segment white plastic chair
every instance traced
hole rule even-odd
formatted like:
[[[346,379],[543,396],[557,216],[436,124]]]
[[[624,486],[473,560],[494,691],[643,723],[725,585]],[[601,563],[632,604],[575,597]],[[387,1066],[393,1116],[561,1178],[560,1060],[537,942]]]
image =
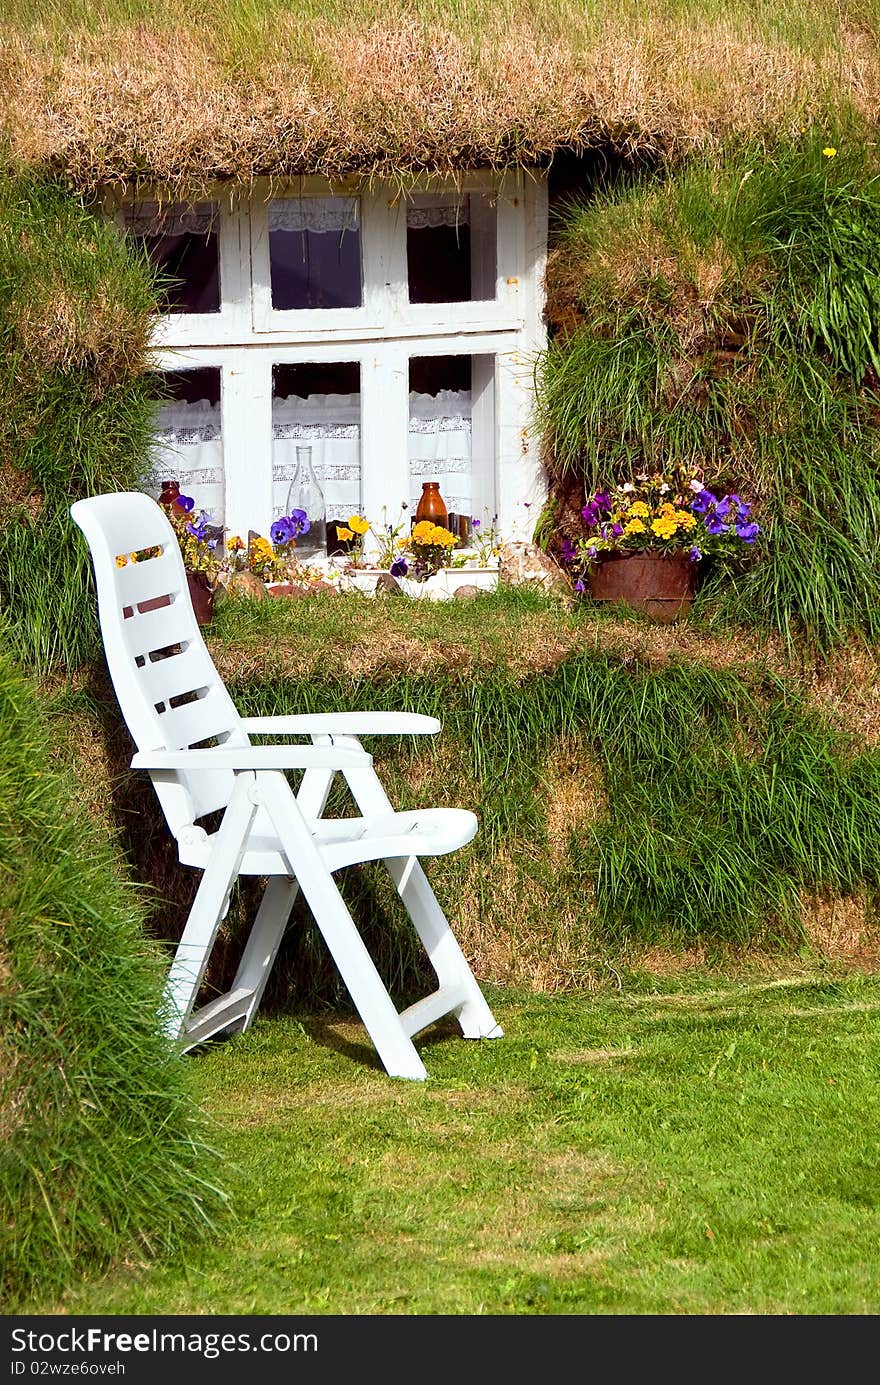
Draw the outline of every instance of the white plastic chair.
[[[435,718],[409,713],[350,713],[241,718],[208,653],[193,612],[178,542],[161,507],[141,493],[114,493],[78,501],[70,508],[92,551],[105,655],[120,707],[138,750],[130,764],[150,775],[183,864],[204,872],[166,983],[170,1031],[188,1050],[216,1034],[246,1030],[256,1013],[296,895],[301,890],[389,1075],[414,1079],[427,1077],[411,1038],[444,1015],[454,1014],[466,1038],[502,1035],[419,864],[419,856],[447,854],[472,840],[478,825],[473,813],[452,809],[394,812],[360,735],[436,733],[440,725]],[[438,989],[399,1013],[392,1002],[333,879],[333,873],[353,863],[383,860],[438,977]],[[214,941],[238,875],[269,877],[230,991],[193,1011]],[[322,817],[333,777],[341,773],[362,816],[336,820]],[[249,734],[301,738],[300,742],[252,746]],[[223,809],[219,829],[208,833],[198,820]],[[290,769],[303,772],[296,793],[285,775]],[[160,554],[134,563],[130,555],[155,548]]]

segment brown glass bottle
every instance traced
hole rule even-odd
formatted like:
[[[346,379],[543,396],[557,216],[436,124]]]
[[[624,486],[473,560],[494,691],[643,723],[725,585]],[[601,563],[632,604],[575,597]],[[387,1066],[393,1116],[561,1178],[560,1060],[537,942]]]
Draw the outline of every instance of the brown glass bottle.
[[[415,514],[415,522],[427,520],[439,525],[445,526],[448,521],[448,512],[439,490],[439,482],[422,482],[422,493]]]
[[[161,492],[157,502],[167,510],[171,510],[179,500],[180,495],[179,486],[179,482],[175,479],[163,480],[161,484]]]

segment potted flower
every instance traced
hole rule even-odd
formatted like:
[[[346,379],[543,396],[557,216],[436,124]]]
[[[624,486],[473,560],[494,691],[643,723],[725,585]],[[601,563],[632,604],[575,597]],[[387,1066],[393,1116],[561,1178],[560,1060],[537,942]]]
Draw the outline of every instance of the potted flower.
[[[493,516],[492,520],[484,524],[479,518],[471,518],[471,534],[467,549],[448,558],[439,575],[447,594],[452,596],[462,585],[488,591],[494,590],[498,584],[500,540],[495,527],[497,516]]]
[[[584,531],[575,541],[563,540],[562,555],[577,577],[576,590],[587,590],[600,603],[622,602],[666,624],[689,611],[695,589],[698,564],[710,556],[733,558],[755,543],[761,528],[751,517],[751,506],[735,494],[719,494],[705,486],[701,470],[674,466],[667,472],[640,472],[631,480],[594,492],[581,511]]]
[[[197,620],[200,624],[207,624],[213,615],[214,599],[222,558],[222,527],[215,525],[210,515],[203,511],[193,519],[194,499],[181,494],[170,507],[166,507],[166,513],[177,538],[187,576],[190,595]]]

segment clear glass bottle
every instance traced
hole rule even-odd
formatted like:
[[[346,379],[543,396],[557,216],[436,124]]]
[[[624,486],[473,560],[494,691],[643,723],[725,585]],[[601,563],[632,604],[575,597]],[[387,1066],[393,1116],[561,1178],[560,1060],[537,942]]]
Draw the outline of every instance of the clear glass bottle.
[[[306,446],[297,446],[295,472],[288,491],[285,514],[289,516],[296,510],[305,511],[309,522],[308,531],[297,535],[295,545],[295,557],[303,561],[326,555],[326,507],[324,495],[312,465],[312,447]]]

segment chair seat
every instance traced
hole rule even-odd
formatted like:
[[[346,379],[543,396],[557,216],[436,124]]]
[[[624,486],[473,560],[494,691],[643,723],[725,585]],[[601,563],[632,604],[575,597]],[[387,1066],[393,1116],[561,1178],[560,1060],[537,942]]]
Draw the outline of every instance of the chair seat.
[[[373,818],[319,819],[314,834],[328,869],[333,872],[353,863],[426,855],[434,856],[447,854],[472,841],[478,829],[478,820],[473,813],[460,809],[437,808],[394,813]],[[239,869],[241,874],[260,876],[295,875],[284,855],[278,838],[273,835],[252,834]],[[180,864],[205,869],[211,856],[215,834],[194,833],[191,829],[178,840]]]

